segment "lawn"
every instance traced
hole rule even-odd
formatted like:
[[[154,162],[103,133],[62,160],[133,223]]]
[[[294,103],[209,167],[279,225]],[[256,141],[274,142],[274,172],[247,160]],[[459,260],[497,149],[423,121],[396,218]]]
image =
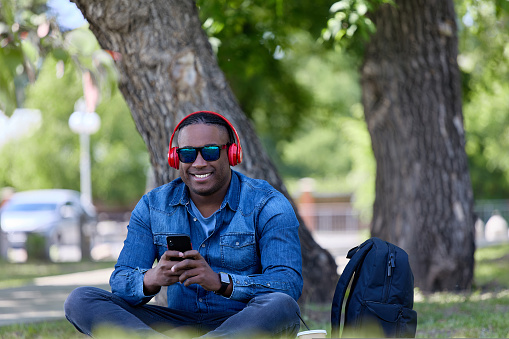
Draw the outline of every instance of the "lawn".
[[[59,275],[63,274],[87,271],[104,268],[111,268],[114,266],[114,262],[99,262],[87,261],[72,263],[49,263],[34,261],[35,262],[19,263],[11,263],[1,260],[0,261],[0,283],[0,288],[16,287],[29,283],[34,279],[39,277]]]
[[[417,336],[425,338],[449,338],[453,337],[466,338],[509,338],[509,244],[481,248],[476,251],[475,257],[476,263],[474,275],[474,285],[470,293],[437,293],[425,295],[417,291],[414,309],[418,312],[418,321]]]
[[[423,294],[416,289],[414,308],[418,314],[417,337],[422,338],[494,338],[509,337],[509,243],[485,248],[478,249],[475,256],[476,262],[474,285],[471,292],[465,293],[443,293]],[[99,268],[112,267],[112,263],[91,263],[43,265],[39,264],[26,264],[24,268],[16,267],[21,265],[14,265],[0,262],[0,268],[2,272],[11,272],[8,278],[4,273],[0,279],[0,287],[30,280],[37,276],[60,274]],[[84,338],[66,320],[39,323],[11,325],[0,327],[0,338]],[[325,328],[330,334],[330,304],[324,305],[303,305],[302,309],[303,319],[311,329]],[[97,337],[106,338],[136,338],[125,333],[105,328]]]

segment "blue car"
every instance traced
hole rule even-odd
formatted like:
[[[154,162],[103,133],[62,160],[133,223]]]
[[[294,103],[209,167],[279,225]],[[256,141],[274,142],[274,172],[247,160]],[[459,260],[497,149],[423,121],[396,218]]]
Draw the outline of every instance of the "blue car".
[[[83,250],[90,251],[90,241],[97,225],[96,210],[92,204],[83,204],[80,198],[80,193],[76,191],[63,189],[45,189],[19,192],[14,194],[0,209],[0,226],[4,240],[0,246],[6,247],[1,251],[12,261],[25,261],[30,251],[27,247],[27,240],[37,238],[42,245],[44,258],[56,262],[81,260]],[[82,237],[86,237],[88,246],[83,249]]]

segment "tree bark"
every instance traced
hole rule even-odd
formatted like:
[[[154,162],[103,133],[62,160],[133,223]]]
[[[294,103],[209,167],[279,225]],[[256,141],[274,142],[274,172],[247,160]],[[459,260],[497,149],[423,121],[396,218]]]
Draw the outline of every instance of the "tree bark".
[[[234,168],[252,177],[264,179],[292,200],[273,164],[264,150],[250,122],[243,113],[218,65],[206,34],[202,29],[195,3],[189,0],[158,0],[147,2],[116,0],[103,1],[97,0],[73,0],[84,15],[102,48],[120,53],[122,57],[117,63],[120,76],[119,87],[130,109],[136,125],[148,148],[157,184],[161,185],[175,178],[179,173],[168,166],[167,157],[169,138],[175,126],[185,115],[198,110],[212,110],[225,115],[238,130],[244,154],[243,163]],[[337,278],[336,265],[333,256],[316,244],[299,216],[301,223],[300,234],[303,260],[304,290],[301,300],[321,302],[330,301]]]
[[[457,32],[453,0],[395,0],[395,5],[382,5],[371,17],[378,30],[367,45],[362,71],[363,106],[377,164],[376,183],[376,192],[371,229],[372,235],[396,243],[408,252],[415,279],[415,285],[426,291],[469,289],[472,281],[475,249],[474,228],[473,197],[465,150],[465,138],[461,102],[460,74],[457,62]]]

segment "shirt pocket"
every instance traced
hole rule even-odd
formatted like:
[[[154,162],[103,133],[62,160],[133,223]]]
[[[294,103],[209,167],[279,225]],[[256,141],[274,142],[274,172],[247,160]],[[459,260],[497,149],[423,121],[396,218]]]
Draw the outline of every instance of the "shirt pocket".
[[[237,272],[244,271],[252,267],[257,265],[258,259],[256,248],[256,244],[255,235],[252,233],[230,233],[221,235],[220,239],[221,259],[222,266]]]

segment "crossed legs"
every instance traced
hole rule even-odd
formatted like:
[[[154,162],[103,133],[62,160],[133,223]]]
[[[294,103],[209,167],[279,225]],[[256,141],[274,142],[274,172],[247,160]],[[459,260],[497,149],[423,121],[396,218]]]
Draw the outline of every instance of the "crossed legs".
[[[121,298],[107,291],[93,287],[81,287],[74,290],[68,297],[64,305],[66,318],[82,333],[92,336],[94,329],[101,325],[111,325],[142,334],[157,335],[162,335],[161,329],[183,328],[192,327],[200,333],[204,334],[203,338],[215,338],[219,337],[232,338],[237,338],[261,335],[275,337],[294,338],[299,329],[298,304],[288,295],[281,293],[274,293],[266,294],[253,298],[240,313],[226,312],[218,314],[198,314],[194,312],[188,312],[155,305],[131,306]]]

